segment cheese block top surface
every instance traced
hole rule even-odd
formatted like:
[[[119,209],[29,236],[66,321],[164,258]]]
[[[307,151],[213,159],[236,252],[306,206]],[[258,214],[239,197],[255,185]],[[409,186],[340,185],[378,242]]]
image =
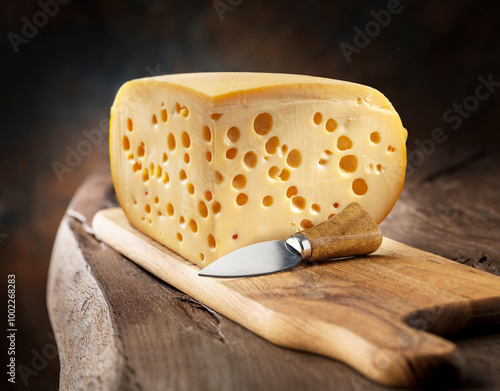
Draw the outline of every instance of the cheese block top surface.
[[[111,169],[117,197],[130,223],[139,230],[202,267],[230,252],[247,245],[265,240],[284,239],[295,232],[314,226],[339,212],[350,202],[358,202],[376,222],[381,222],[392,209],[403,187],[406,162],[406,132],[397,113],[384,95],[372,88],[358,84],[309,76],[257,73],[199,73],[171,75],[133,80],[124,84],[118,93],[111,111],[110,138]]]
[[[162,82],[180,86],[190,89],[193,93],[202,95],[213,100],[214,105],[230,105],[239,104],[233,99],[238,98],[252,101],[264,99],[292,99],[297,96],[306,99],[317,99],[343,101],[362,99],[365,104],[382,109],[394,110],[389,100],[376,89],[360,84],[338,80],[312,76],[300,75],[266,73],[226,72],[214,72],[212,73],[192,73],[167,75],[133,80],[127,83],[132,86],[136,83],[144,86],[150,83]]]

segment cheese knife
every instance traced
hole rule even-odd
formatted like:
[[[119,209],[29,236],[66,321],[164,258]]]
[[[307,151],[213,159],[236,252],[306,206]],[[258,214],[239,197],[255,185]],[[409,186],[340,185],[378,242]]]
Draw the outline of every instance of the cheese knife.
[[[284,241],[279,240],[267,241],[247,246],[234,251],[220,258],[200,271],[198,275],[206,277],[231,278],[257,276],[275,273],[290,269],[302,262],[311,262],[335,258],[365,255],[376,251],[382,243],[382,235],[378,225],[359,204],[353,202],[346,206],[344,210],[327,220],[309,229],[293,234]]]

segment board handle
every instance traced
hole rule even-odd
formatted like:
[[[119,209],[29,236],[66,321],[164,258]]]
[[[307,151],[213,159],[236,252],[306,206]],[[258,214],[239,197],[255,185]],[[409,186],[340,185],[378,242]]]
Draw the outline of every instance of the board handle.
[[[363,255],[372,253],[380,247],[383,237],[380,229],[378,225],[358,203],[354,202],[346,206],[343,211],[336,215],[312,228],[300,232],[287,239],[287,243],[296,249],[299,248],[304,261],[313,261],[334,258]]]

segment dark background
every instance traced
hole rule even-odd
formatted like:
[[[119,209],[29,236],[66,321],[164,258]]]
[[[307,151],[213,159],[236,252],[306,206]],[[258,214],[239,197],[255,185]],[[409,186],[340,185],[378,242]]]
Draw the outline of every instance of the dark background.
[[[408,151],[419,149],[415,141],[428,139],[436,127],[442,128],[449,138],[436,148],[498,147],[500,92],[495,91],[478,105],[455,130],[442,114],[475,93],[479,76],[500,81],[500,3],[495,1],[400,1],[401,12],[392,16],[390,22],[371,38],[369,43],[347,61],[340,47],[343,41],[353,46],[357,28],[363,30],[375,19],[371,11],[387,10],[387,1],[299,1],[295,0],[152,1],[139,0],[73,1],[58,5],[58,9],[28,42],[19,44],[17,55],[9,40],[13,33],[21,36],[26,20],[31,21],[43,9],[37,1],[1,1],[1,74],[0,103],[1,113],[0,166],[0,251],[2,286],[7,286],[7,274],[16,273],[17,305],[17,363],[34,369],[33,357],[51,345],[51,330],[45,303],[45,288],[52,245],[58,225],[72,196],[85,177],[108,160],[106,139],[92,147],[92,153],[59,180],[52,166],[54,161],[64,164],[69,147],[74,149],[85,139],[84,130],[98,129],[102,120],[109,119],[109,110],[119,86],[130,79],[160,74],[205,71],[256,71],[307,74],[351,81],[376,87],[391,100],[409,132]],[[29,377],[29,389],[52,390],[58,387],[58,358],[36,363],[36,374]],[[18,373],[17,388],[26,387]],[[217,12],[215,5],[228,7]]]

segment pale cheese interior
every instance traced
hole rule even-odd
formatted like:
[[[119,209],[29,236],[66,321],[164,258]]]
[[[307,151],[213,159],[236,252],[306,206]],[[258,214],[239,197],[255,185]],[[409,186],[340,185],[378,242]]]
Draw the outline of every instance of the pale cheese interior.
[[[395,204],[403,186],[406,161],[406,133],[397,114],[388,100],[376,90],[355,84],[326,79],[289,75],[229,73],[176,75],[132,81],[122,87],[113,106],[110,139],[112,173],[118,199],[130,222],[141,231],[202,267],[239,247],[265,240],[284,239],[290,234],[324,221],[353,201],[359,202],[377,222],[382,221]]]

